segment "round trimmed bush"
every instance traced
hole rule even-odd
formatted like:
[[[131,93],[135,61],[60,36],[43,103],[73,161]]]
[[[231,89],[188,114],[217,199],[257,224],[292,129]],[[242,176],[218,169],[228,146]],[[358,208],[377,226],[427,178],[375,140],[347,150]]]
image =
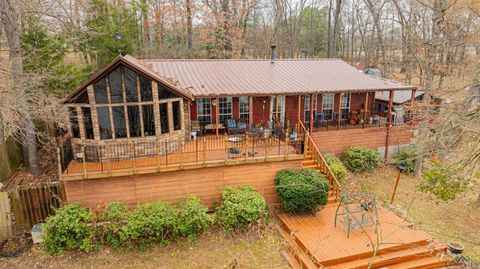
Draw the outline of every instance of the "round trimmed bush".
[[[328,192],[330,189],[330,185],[325,178],[325,176],[316,171],[311,169],[297,170],[284,169],[278,172],[275,179],[276,190],[279,196],[281,197],[283,206],[287,212],[296,213],[307,213],[305,212],[313,213],[317,212],[321,206],[326,205],[328,201]]]
[[[252,186],[244,186],[236,188],[226,188],[222,193],[223,200],[219,207],[217,207],[215,215],[217,222],[228,231],[248,225],[248,224],[256,222],[266,211],[268,207],[263,196]]]
[[[348,172],[347,169],[341,160],[335,156],[331,154],[326,154],[325,153],[324,158],[338,182],[341,183],[343,182]]]
[[[44,246],[46,251],[51,254],[60,253],[66,250],[75,250],[79,249],[87,252],[96,248],[93,242],[94,232],[92,228],[89,224],[94,220],[93,214],[87,209],[82,207],[78,204],[67,204],[56,210],[55,215],[48,217],[44,227],[45,231]]]
[[[187,237],[190,239],[195,239],[197,234],[208,228],[212,221],[212,218],[207,214],[208,208],[204,206],[199,198],[195,196],[189,196],[180,202],[178,208],[178,224],[176,228],[176,234],[180,236]]]
[[[351,147],[346,150],[342,156],[342,160],[347,169],[354,173],[367,172],[371,171],[375,168],[378,167],[382,159],[380,155],[377,151],[369,149],[365,147]]]
[[[128,219],[128,223],[124,226],[120,232],[121,241],[136,241],[142,245],[155,241],[162,243],[168,243],[173,236],[178,223],[178,215],[175,207],[163,201],[154,201],[156,202],[142,204],[132,211]]]

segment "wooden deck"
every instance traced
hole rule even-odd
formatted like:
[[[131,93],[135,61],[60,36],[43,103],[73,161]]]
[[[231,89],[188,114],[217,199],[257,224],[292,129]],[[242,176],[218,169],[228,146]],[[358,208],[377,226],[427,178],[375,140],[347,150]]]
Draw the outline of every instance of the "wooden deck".
[[[283,141],[276,139],[270,139],[266,141],[261,141],[250,139],[239,142],[229,142],[227,136],[210,136],[196,140],[187,141],[176,152],[162,155],[154,155],[138,158],[131,158],[120,160],[114,158],[101,162],[80,162],[76,160],[72,160],[61,176],[63,180],[76,180],[88,178],[98,178],[153,173],[158,172],[171,171],[228,165],[302,159],[303,157],[295,147]],[[240,151],[233,155],[229,150],[234,147]]]
[[[385,209],[379,208],[380,233],[378,233],[379,247],[375,250],[377,239],[374,226],[365,227],[361,229],[352,229],[350,238],[347,238],[346,228],[342,221],[335,228],[334,223],[335,212],[338,204],[330,204],[315,215],[300,215],[280,214],[278,217],[283,228],[282,234],[297,247],[290,247],[292,255],[296,257],[296,261],[291,263],[294,268],[296,264],[304,268],[319,268],[323,267],[330,268],[368,268],[368,264],[372,262],[372,268],[439,268],[443,266],[450,260],[446,257],[437,258],[445,249],[442,245],[436,244],[429,235],[422,231],[414,228],[407,222]]]

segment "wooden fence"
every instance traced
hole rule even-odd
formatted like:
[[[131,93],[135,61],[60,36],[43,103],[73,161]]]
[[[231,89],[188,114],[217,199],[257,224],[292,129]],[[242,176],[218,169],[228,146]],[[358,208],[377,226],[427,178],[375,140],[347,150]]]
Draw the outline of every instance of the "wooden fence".
[[[8,192],[0,192],[0,236],[3,235],[3,236],[11,234],[13,229],[19,231],[24,230],[28,230],[36,223],[46,220],[46,218],[54,213],[55,209],[61,206],[65,200],[65,194],[64,187],[62,182],[53,182],[29,187],[18,187],[13,189]]]
[[[0,182],[1,182],[9,178],[17,169],[21,165],[22,161],[22,154],[21,145],[13,139],[9,137],[4,143],[0,143]]]

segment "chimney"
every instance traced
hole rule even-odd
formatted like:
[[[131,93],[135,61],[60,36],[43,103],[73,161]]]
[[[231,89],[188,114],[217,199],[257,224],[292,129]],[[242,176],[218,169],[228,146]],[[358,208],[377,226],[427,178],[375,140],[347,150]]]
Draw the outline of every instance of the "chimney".
[[[276,50],[276,45],[274,44],[272,44],[271,47],[271,64],[274,64],[275,62],[276,55],[275,48]]]
[[[307,57],[307,50],[302,50],[301,53],[301,59],[306,59]]]

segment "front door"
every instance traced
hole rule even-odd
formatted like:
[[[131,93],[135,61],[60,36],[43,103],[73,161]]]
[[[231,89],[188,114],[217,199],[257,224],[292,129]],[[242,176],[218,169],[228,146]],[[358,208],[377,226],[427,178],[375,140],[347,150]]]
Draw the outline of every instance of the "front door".
[[[278,118],[279,122],[283,125],[285,120],[285,96],[283,95],[279,95],[278,98],[278,105],[277,102],[276,104],[277,96],[270,96],[270,115],[269,119],[271,125],[272,124],[276,121],[277,109],[278,106]]]

